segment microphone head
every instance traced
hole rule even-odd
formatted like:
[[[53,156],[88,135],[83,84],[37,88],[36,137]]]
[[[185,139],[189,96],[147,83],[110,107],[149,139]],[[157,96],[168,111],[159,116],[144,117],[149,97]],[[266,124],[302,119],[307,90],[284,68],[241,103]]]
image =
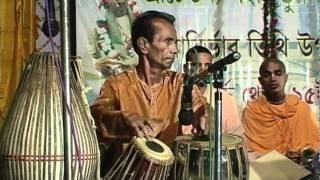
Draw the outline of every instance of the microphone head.
[[[241,58],[241,54],[238,52],[234,52],[233,55],[235,59],[239,60]]]
[[[224,63],[225,65],[230,64],[231,64],[237,61],[241,58],[241,54],[238,52],[234,52],[230,54],[224,58]]]
[[[228,55],[224,58],[213,63],[214,64],[209,65],[208,70],[210,72],[214,72],[218,70],[223,69],[225,65],[231,64],[239,60],[241,57],[240,53],[236,52],[234,52]]]

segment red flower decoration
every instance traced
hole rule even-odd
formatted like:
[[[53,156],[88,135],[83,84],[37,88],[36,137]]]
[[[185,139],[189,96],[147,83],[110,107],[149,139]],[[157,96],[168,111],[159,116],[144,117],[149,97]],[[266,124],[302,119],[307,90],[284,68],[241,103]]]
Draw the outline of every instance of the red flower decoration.
[[[110,0],[101,0],[101,4],[110,4]]]
[[[278,23],[278,19],[274,18],[271,20],[270,26],[273,27],[275,27]]]

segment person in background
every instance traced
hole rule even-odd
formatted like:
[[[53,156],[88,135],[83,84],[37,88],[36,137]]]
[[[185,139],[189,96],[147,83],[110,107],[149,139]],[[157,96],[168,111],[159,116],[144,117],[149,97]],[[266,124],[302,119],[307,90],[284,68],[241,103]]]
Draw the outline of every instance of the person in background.
[[[178,52],[176,43],[177,41],[177,34],[174,25],[175,18],[171,15],[163,12],[153,11],[147,11],[138,16],[132,25],[131,34],[133,47],[139,58],[139,63],[135,68],[129,69],[119,74],[113,75],[106,80],[101,88],[100,94],[91,107],[91,113],[95,120],[97,127],[97,132],[99,140],[110,144],[107,155],[107,161],[109,166],[124,152],[126,144],[135,136],[144,137],[154,137],[162,141],[168,145],[172,145],[176,137],[181,131],[178,122],[178,116],[181,106],[184,78],[184,74],[175,72],[169,70]],[[205,121],[205,100],[198,89],[194,88],[192,94],[193,95],[192,108],[194,112],[194,127],[199,134],[203,132],[202,121]]]
[[[240,135],[242,135],[243,131],[241,120],[237,104],[235,99],[229,92],[222,90],[222,133],[230,133]],[[208,66],[212,64],[213,58],[211,52],[205,47],[197,45],[189,49],[186,54],[186,62],[191,62],[192,73],[199,71],[200,73],[208,69]],[[212,106],[213,110],[215,109],[214,98],[215,89],[212,89],[212,102],[210,102],[210,89],[209,91],[210,82],[205,81],[201,81],[197,85],[201,93],[206,99],[208,103]],[[191,126],[183,127],[184,133],[191,132],[187,129],[193,128]],[[186,73],[186,66],[185,64],[184,69]],[[214,114],[211,115],[214,116]]]
[[[319,123],[311,109],[307,103],[301,100],[297,96],[284,93],[285,87],[288,77],[284,63],[276,58],[270,57],[263,61],[259,69],[259,75],[258,79],[264,91],[264,95],[261,96],[247,104],[244,110],[242,119],[244,128],[244,135],[248,148],[249,158],[251,161],[269,152],[274,150],[285,155],[296,162],[299,162],[299,156],[302,151],[307,148],[310,148],[317,152],[319,145],[319,138],[318,133],[319,127]]]

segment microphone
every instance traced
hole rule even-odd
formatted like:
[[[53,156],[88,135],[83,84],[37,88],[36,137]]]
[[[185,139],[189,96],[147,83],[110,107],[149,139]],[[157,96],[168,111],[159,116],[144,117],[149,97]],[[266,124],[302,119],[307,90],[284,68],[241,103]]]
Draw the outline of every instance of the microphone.
[[[183,125],[188,125],[192,124],[193,120],[193,116],[192,101],[192,95],[193,85],[185,84],[184,85],[183,90],[183,94],[181,104],[181,109],[178,116],[179,120],[179,123]]]
[[[193,119],[192,100],[192,95],[193,85],[188,83],[192,75],[192,62],[190,61],[186,61],[185,68],[185,75],[184,80],[183,93],[181,103],[181,109],[178,116],[179,120],[179,123],[183,125],[189,125],[191,124]]]
[[[193,70],[192,66],[192,62],[190,61],[186,61],[185,67],[184,71],[185,69],[186,78],[190,78],[193,72],[191,71]]]
[[[214,64],[209,65],[208,70],[208,71],[213,73],[218,70],[222,69],[225,65],[231,64],[239,60],[241,56],[240,53],[236,52],[234,52],[228,55],[224,58],[213,63]]]
[[[190,85],[198,83],[201,80],[205,78],[208,74],[209,73],[214,73],[218,71],[223,69],[225,65],[231,64],[239,60],[241,57],[240,53],[236,52],[233,52],[224,58],[213,63],[214,64],[209,65],[208,69],[200,73],[195,76],[191,77],[188,82],[189,84]]]

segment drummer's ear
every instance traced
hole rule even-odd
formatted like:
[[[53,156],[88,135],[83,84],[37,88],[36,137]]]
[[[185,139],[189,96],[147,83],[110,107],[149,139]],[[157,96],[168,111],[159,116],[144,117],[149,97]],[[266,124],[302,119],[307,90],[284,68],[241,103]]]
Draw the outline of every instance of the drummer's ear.
[[[137,40],[137,44],[142,54],[148,54],[148,50],[150,46],[149,42],[146,38],[141,36],[141,38],[140,36]]]

